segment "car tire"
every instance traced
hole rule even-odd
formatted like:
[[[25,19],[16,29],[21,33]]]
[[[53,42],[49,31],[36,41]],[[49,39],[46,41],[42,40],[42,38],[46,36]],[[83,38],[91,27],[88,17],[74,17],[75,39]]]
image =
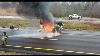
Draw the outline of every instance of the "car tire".
[[[72,17],[70,17],[70,20],[72,20]]]
[[[80,18],[81,17],[78,17],[78,21]]]

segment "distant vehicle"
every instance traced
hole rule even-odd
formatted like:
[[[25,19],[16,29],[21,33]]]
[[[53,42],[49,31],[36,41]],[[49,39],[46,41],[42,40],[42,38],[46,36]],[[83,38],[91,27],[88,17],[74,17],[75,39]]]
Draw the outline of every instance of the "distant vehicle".
[[[72,14],[74,15],[69,15],[69,20],[78,19],[78,20],[83,19],[81,18],[83,17],[76,14]]]

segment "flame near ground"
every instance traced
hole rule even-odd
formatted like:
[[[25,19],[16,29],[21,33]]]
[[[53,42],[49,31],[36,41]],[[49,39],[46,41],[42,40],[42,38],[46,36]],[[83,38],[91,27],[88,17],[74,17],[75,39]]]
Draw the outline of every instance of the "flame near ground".
[[[42,25],[41,23],[42,27],[42,31],[45,32],[52,32],[54,28],[54,25],[50,22],[46,20],[42,20]]]
[[[59,36],[61,34],[57,32],[58,31],[53,32],[54,28],[54,24],[46,20],[40,20],[42,28],[41,26],[42,30],[42,32],[44,32],[43,36],[44,35],[45,35],[46,38],[53,38],[55,36]],[[41,37],[43,38],[45,37]]]

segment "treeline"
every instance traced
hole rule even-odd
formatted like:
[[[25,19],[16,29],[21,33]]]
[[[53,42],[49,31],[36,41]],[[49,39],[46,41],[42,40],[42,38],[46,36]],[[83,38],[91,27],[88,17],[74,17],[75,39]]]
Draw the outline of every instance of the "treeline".
[[[73,14],[74,13],[80,15],[84,17],[89,17],[100,18],[100,13],[99,15],[100,11],[100,2],[61,2],[63,3],[57,2],[52,2],[52,6],[51,6],[50,10],[55,17],[64,17],[70,15],[68,14]]]
[[[100,11],[100,2],[61,2],[63,3],[59,2],[51,2],[51,5],[50,10],[53,15],[53,16],[58,17],[65,17],[71,14],[75,14],[73,13],[80,15],[84,17],[91,17],[96,18],[100,18],[100,13],[99,15]],[[11,8],[15,8],[18,6],[16,5],[20,3],[17,2],[0,2],[0,15],[4,15],[8,14],[6,15],[10,14],[8,15],[12,14],[10,15],[14,14],[15,15],[16,14],[16,10],[15,9],[11,9]],[[14,13],[11,12],[15,11],[14,12]]]
[[[0,8],[4,8],[2,9],[6,8],[4,9],[11,8],[15,8],[17,6],[18,2],[0,2]]]
[[[17,7],[18,2],[0,2],[0,16],[16,16],[17,15],[16,10],[16,5]]]
[[[8,9],[4,8],[0,8],[0,16],[17,16],[16,9],[14,8],[6,8]]]

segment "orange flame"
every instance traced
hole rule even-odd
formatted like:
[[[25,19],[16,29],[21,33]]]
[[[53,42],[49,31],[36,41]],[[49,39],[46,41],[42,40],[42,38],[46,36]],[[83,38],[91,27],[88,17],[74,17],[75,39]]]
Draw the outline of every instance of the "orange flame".
[[[42,27],[43,25],[42,30],[45,32],[52,32],[53,31],[54,25],[50,22],[46,20],[42,20]]]

